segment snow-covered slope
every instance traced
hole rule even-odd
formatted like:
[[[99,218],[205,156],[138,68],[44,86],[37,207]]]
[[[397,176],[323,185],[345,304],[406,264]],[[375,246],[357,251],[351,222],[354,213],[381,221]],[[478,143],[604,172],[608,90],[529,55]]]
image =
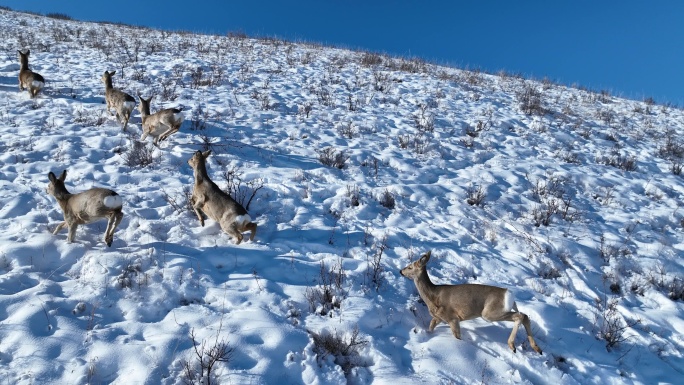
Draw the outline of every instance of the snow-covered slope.
[[[684,115],[680,109],[500,74],[496,76],[431,65],[421,61],[243,36],[209,36],[62,20],[0,10],[0,382],[16,384],[165,384],[210,383],[199,364],[214,356],[211,384],[430,384],[477,383],[566,384],[679,383],[684,365],[683,276],[684,225],[682,168]],[[532,351],[520,330],[515,355],[506,345],[511,323],[462,322],[462,340],[456,340],[444,323],[428,334],[429,315],[412,282],[398,274],[400,268],[432,249],[428,272],[435,283],[471,282],[500,285],[515,291],[519,309],[529,315],[542,356]],[[212,149],[207,170],[216,183],[246,204],[259,229],[255,240],[237,245],[210,219],[203,228],[187,205],[194,178],[187,161],[195,151]],[[124,198],[124,218],[109,249],[102,241],[106,220],[79,227],[74,244],[66,244],[66,231],[51,235],[63,216],[53,197],[45,192],[49,174],[68,170],[66,185],[73,193],[97,186],[115,190]],[[102,72],[116,70],[113,85],[131,94],[156,95],[151,108],[183,107],[186,120],[180,131],[158,147],[138,144],[142,126],[136,110],[126,131],[105,111]],[[30,67],[48,80],[45,90],[36,100],[18,90],[18,49],[31,49]]]

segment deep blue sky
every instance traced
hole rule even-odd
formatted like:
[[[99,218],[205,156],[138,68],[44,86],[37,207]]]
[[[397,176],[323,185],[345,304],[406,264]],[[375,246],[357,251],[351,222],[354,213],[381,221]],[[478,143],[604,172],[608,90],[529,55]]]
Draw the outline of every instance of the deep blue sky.
[[[19,10],[63,13],[80,20],[111,21],[169,29],[217,33],[240,30],[251,36],[274,36],[292,40],[303,40],[357,49],[364,49],[396,55],[417,56],[434,62],[495,72],[503,70],[537,78],[547,77],[561,83],[578,85],[634,99],[652,97],[658,102],[668,102],[684,106],[684,0],[628,0],[612,1],[590,0],[492,0],[488,1],[368,0],[296,0],[291,2],[274,0],[198,0],[190,1],[168,0],[118,0],[107,2],[92,0],[0,0],[0,4]]]

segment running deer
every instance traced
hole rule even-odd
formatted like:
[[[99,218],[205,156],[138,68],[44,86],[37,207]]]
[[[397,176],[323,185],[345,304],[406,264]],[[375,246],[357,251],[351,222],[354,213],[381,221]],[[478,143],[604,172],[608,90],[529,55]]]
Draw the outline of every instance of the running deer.
[[[121,221],[123,216],[122,209],[123,202],[120,196],[114,191],[103,188],[94,188],[75,194],[69,193],[65,186],[66,170],[58,177],[50,171],[48,175],[49,183],[46,191],[55,198],[63,211],[64,219],[56,228],[52,234],[56,235],[63,227],[68,227],[68,233],[67,242],[72,244],[78,225],[90,223],[102,218],[108,218],[108,223],[105,232],[104,240],[108,247],[112,245],[114,231]]]
[[[224,192],[209,178],[206,168],[206,158],[211,154],[210,150],[204,152],[198,151],[188,160],[188,164],[193,168],[195,178],[191,201],[194,210],[202,226],[204,226],[203,212],[210,218],[219,223],[224,232],[231,236],[235,239],[236,244],[240,244],[243,239],[242,232],[251,231],[250,237],[250,241],[254,239],[257,228],[257,224],[252,222],[250,217],[245,208]]]
[[[117,121],[121,122],[123,119],[123,131],[125,131],[132,112],[135,107],[135,99],[130,95],[120,90],[113,87],[112,81],[112,77],[117,71],[110,71],[112,72],[105,71],[101,79],[101,80],[105,85],[105,98],[108,112],[113,115],[110,108],[114,108],[115,109]]]
[[[138,108],[141,115],[143,132],[140,141],[144,141],[148,135],[154,138],[153,143],[156,145],[178,131],[179,130],[184,118],[180,109],[174,108],[169,108],[158,111],[154,114],[150,114],[150,103],[154,96],[150,96],[147,100],[138,94],[139,102]]]
[[[34,72],[29,69],[29,60],[30,50],[26,50],[26,52],[18,51],[20,64],[19,81],[19,87],[20,91],[27,89],[31,98],[34,98],[43,88],[45,84],[44,78],[39,74]]]
[[[405,277],[413,280],[421,297],[426,304],[432,317],[429,327],[431,333],[440,322],[446,322],[451,328],[453,334],[457,339],[461,339],[459,322],[480,317],[489,322],[502,321],[514,321],[513,329],[508,340],[508,345],[515,354],[516,350],[514,343],[516,334],[521,323],[525,327],[531,347],[541,355],[542,350],[538,347],[532,335],[529,317],[525,314],[518,311],[513,295],[508,289],[493,286],[476,284],[442,285],[434,285],[427,274],[426,265],[432,253],[429,251],[418,260],[401,269],[400,274]]]

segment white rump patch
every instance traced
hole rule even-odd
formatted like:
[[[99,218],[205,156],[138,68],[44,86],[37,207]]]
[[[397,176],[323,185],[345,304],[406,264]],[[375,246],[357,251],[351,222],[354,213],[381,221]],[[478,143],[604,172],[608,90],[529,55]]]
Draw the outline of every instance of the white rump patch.
[[[173,114],[173,117],[176,122],[182,122],[184,120],[184,116],[182,112],[177,113]]]
[[[508,288],[505,293],[504,300],[504,311],[508,312],[509,311],[514,310],[515,300],[515,299],[514,295]]]
[[[123,103],[123,107],[128,110],[133,110],[135,107],[135,102],[129,101],[127,101]]]
[[[248,213],[244,215],[241,215],[236,217],[235,220],[236,224],[238,224],[238,226],[243,226],[251,222],[251,218]]]
[[[112,195],[108,196],[103,199],[103,203],[106,207],[114,209],[122,207],[123,203],[121,196],[117,195]]]
[[[35,80],[33,82],[32,80],[32,85],[35,89],[36,88],[42,89],[44,86],[44,82]]]

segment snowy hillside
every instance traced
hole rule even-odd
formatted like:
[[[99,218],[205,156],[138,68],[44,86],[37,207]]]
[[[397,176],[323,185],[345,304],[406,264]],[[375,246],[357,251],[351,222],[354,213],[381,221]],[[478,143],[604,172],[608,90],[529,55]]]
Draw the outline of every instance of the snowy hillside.
[[[55,19],[0,9],[0,384],[619,384],[680,383],[684,372],[684,176],[684,114],[681,109],[501,74],[491,75],[437,66],[416,60],[238,35],[209,36]],[[503,286],[515,292],[518,308],[529,316],[542,356],[532,350],[521,329],[513,354],[506,344],[512,323],[461,322],[462,340],[457,340],[444,323],[428,334],[430,316],[412,281],[399,275],[399,270],[431,249],[428,271],[434,283],[479,283]],[[212,180],[246,205],[258,228],[255,240],[237,245],[209,218],[203,228],[188,205],[194,175],[187,161],[198,150],[212,150],[207,167]],[[54,197],[47,195],[48,173],[67,170],[66,186],[72,193],[103,186],[122,195],[124,216],[110,248],[103,242],[106,220],[79,227],[73,244],[66,243],[67,230],[51,234],[63,218]],[[158,147],[140,141],[141,117],[136,109],[126,131],[106,110],[102,73],[115,70],[113,85],[132,95],[154,96],[151,110],[180,106],[186,118],[179,132]],[[46,77],[46,88],[35,100],[18,90],[18,50],[30,49],[30,68]]]

